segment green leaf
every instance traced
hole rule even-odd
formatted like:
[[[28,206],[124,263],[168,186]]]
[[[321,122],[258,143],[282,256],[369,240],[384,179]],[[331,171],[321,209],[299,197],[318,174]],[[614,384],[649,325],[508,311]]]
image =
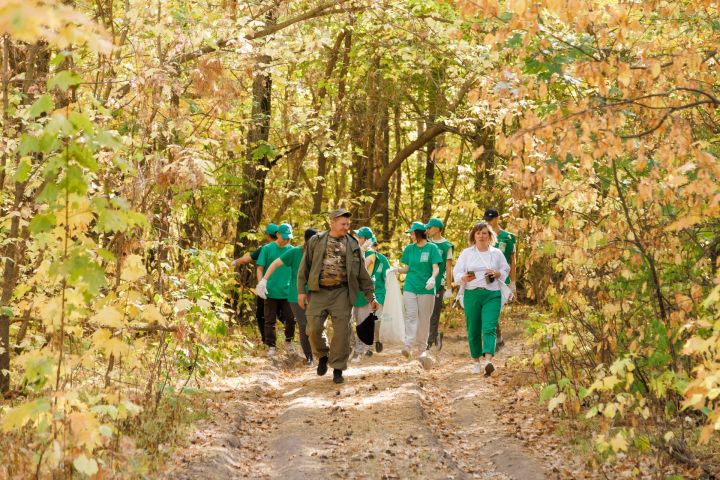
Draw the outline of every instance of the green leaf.
[[[37,137],[27,134],[23,134],[21,138],[20,144],[19,151],[21,155],[27,155],[28,153],[35,152],[39,151],[39,140]]]
[[[29,225],[29,229],[31,233],[35,235],[46,232],[50,230],[55,227],[56,221],[56,217],[55,213],[52,212],[48,213],[42,213],[38,214],[30,221]]]
[[[81,82],[81,77],[76,73],[72,71],[68,70],[63,70],[49,80],[47,86],[48,90],[51,90],[56,87],[65,92],[69,87],[77,85]]]
[[[83,131],[89,134],[94,134],[96,129],[94,123],[83,113],[75,111],[71,111],[68,116],[68,118],[78,131]]]
[[[77,471],[85,475],[90,476],[95,475],[98,471],[98,467],[97,463],[95,459],[86,457],[83,453],[81,455],[75,458],[73,462],[73,465]]]
[[[26,181],[29,177],[32,170],[32,162],[30,157],[26,156],[21,158],[17,167],[14,177],[14,181],[18,183],[22,183]]]
[[[121,142],[117,134],[109,131],[101,131],[96,135],[94,139],[99,145],[104,146],[108,148],[115,149],[121,146]]]
[[[29,114],[31,118],[35,118],[39,116],[44,113],[48,112],[52,110],[54,106],[52,99],[49,94],[44,94],[37,99],[32,105],[29,110]]]
[[[558,388],[556,384],[548,384],[542,391],[539,398],[541,402],[547,402],[550,398],[554,397],[557,392]]]
[[[98,166],[92,151],[84,145],[72,143],[69,148],[70,157],[74,159],[81,166],[85,167],[91,171],[96,171]]]
[[[127,229],[127,216],[123,211],[108,209],[103,209],[98,212],[97,230],[101,232],[120,232]]]

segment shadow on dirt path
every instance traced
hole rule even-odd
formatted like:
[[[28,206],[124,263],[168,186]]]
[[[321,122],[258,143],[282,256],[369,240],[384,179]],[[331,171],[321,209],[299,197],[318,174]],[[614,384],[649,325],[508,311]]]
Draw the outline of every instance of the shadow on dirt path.
[[[521,334],[518,325],[507,327],[508,345],[498,353],[496,373],[489,379],[472,373],[464,329],[447,334],[442,352],[434,352],[435,364],[430,370],[423,370],[417,360],[404,360],[398,348],[388,348],[351,366],[345,373],[346,382],[339,386],[332,383],[332,374],[319,378],[313,369],[283,357],[273,362],[263,361],[253,374],[226,380],[219,386],[219,395],[224,401],[221,413],[197,431],[188,450],[179,456],[178,462],[165,477],[175,479],[222,478],[296,479],[321,478],[393,479],[415,478],[432,479],[508,479],[537,480],[556,477],[542,448],[532,448],[516,434],[522,426],[515,412],[507,409],[507,385],[502,389],[507,358],[522,355]]]

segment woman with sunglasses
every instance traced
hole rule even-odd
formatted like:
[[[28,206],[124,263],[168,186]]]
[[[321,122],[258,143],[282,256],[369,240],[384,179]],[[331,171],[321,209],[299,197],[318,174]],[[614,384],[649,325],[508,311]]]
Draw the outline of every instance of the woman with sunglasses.
[[[468,333],[468,339],[471,356],[474,360],[473,373],[479,374],[484,370],[485,376],[491,375],[495,368],[492,362],[496,349],[496,330],[501,308],[501,283],[506,281],[510,268],[502,252],[493,246],[496,241],[496,236],[489,224],[481,222],[474,225],[469,234],[470,247],[466,248],[460,255],[453,271],[454,276],[464,288],[464,308]]]

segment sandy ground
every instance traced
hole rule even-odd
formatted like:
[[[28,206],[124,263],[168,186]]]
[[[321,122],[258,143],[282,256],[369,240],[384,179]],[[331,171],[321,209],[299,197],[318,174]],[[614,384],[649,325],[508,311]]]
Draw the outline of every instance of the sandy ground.
[[[261,360],[249,374],[223,380],[217,387],[216,409],[210,420],[200,425],[165,476],[174,480],[210,478],[304,479],[309,478],[396,479],[412,478],[435,479],[510,479],[579,478],[574,464],[559,454],[557,439],[544,438],[542,423],[535,414],[538,410],[537,399],[516,367],[508,366],[508,358],[525,356],[520,320],[511,318],[505,322],[507,345],[499,352],[496,362],[497,369],[491,378],[472,374],[464,327],[446,333],[443,350],[433,353],[436,361],[432,369],[424,370],[417,360],[405,360],[398,347],[386,347],[382,353],[363,358],[360,364],[351,363],[342,385],[332,384],[332,370],[322,377],[293,357],[281,355],[274,361]]]

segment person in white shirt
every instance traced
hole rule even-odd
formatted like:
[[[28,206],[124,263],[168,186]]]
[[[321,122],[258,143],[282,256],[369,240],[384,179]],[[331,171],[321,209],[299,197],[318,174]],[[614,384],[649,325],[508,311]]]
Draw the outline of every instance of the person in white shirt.
[[[473,371],[478,374],[483,370],[488,377],[495,369],[492,360],[496,350],[496,330],[501,308],[501,296],[500,283],[505,281],[510,271],[510,267],[501,250],[491,246],[496,242],[495,233],[487,223],[480,222],[474,225],[469,234],[470,247],[462,251],[453,270],[453,275],[464,288],[464,308],[468,333],[468,339],[471,356],[474,360]]]

